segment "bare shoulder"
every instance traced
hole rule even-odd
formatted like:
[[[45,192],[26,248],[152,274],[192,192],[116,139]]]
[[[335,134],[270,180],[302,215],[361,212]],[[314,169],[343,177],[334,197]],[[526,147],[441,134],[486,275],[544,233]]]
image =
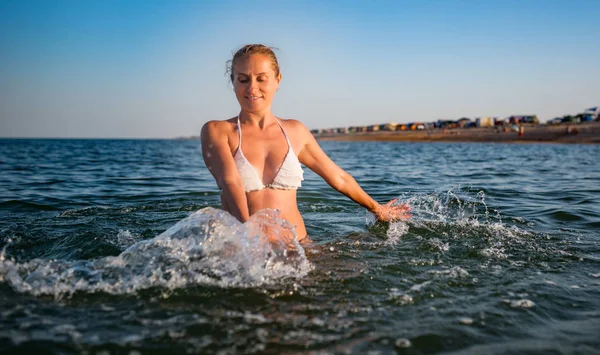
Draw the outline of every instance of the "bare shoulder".
[[[303,123],[298,120],[294,119],[280,119],[285,127],[285,129],[296,136],[305,135],[310,132],[309,131]]]
[[[207,122],[203,125],[203,131],[204,129],[217,130],[224,130],[231,129],[231,127],[235,125],[236,122],[234,117],[229,119],[223,120],[211,120]]]
[[[202,128],[201,133],[201,137],[207,139],[215,138],[219,136],[226,136],[232,132],[235,125],[234,118],[224,120],[212,120],[205,123]]]

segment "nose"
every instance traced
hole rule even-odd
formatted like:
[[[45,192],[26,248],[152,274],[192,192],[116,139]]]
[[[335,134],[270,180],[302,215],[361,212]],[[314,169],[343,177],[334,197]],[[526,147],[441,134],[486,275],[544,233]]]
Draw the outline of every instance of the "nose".
[[[258,89],[258,83],[256,79],[255,78],[251,78],[250,80],[249,78],[248,92],[252,93],[253,92]]]

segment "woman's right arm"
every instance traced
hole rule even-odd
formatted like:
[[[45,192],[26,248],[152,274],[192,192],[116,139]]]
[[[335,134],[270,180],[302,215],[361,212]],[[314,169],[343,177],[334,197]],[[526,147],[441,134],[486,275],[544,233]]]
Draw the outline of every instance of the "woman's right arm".
[[[205,164],[215,179],[218,186],[222,191],[221,199],[222,197],[223,208],[243,223],[249,218],[249,213],[245,191],[243,182],[238,172],[229,146],[226,122],[220,121],[209,121],[202,127],[201,136],[202,152]]]

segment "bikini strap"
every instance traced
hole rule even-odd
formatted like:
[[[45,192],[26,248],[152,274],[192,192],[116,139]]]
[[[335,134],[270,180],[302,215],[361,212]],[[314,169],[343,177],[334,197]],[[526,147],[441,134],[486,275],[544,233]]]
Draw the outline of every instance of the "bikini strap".
[[[279,120],[280,119],[275,118],[275,119],[279,125],[282,130],[282,131],[287,142],[289,147],[291,147],[291,143],[282,125]]]
[[[241,126],[239,116],[238,114],[237,121],[238,132],[239,142],[239,146],[238,150],[242,151],[241,150],[242,140]]]

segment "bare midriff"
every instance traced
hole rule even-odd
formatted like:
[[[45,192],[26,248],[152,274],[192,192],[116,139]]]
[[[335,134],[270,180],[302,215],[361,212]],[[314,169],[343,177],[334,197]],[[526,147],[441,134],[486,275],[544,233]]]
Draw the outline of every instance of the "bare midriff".
[[[250,216],[263,209],[268,208],[279,210],[282,218],[286,220],[295,227],[295,232],[299,242],[306,238],[307,234],[303,219],[297,207],[296,194],[296,189],[287,190],[268,188],[263,189],[246,193]]]

